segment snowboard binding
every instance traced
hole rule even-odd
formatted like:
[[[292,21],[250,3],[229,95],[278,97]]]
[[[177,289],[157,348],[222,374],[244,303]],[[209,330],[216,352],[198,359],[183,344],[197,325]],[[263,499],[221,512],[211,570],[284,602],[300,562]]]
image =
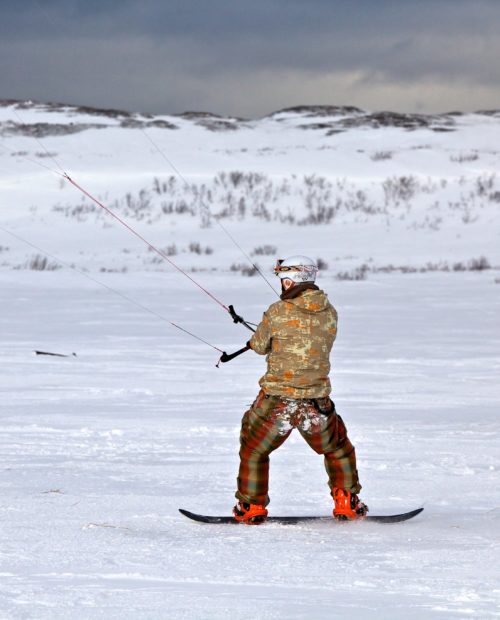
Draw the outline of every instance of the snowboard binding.
[[[245,523],[251,525],[257,525],[262,523],[266,520],[268,513],[267,509],[262,505],[246,503],[246,502],[239,501],[233,508],[233,516],[236,521]]]
[[[368,512],[368,506],[359,500],[358,496],[344,489],[334,488],[332,494],[335,504],[333,512],[334,518],[339,521],[360,519],[366,516]]]

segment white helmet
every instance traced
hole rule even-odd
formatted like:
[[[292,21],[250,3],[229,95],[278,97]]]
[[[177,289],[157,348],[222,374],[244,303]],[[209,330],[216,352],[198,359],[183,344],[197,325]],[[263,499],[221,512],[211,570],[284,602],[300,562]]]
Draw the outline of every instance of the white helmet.
[[[274,270],[276,275],[281,279],[289,279],[296,283],[311,282],[315,281],[318,268],[316,264],[311,258],[301,255],[296,255],[283,259],[278,259],[277,263]]]

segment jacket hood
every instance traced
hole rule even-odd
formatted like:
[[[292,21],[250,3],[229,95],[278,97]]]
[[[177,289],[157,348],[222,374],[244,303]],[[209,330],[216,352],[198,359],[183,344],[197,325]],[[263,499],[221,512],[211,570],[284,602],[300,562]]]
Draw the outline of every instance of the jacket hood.
[[[312,290],[310,289],[305,291],[298,296],[294,298],[286,300],[286,303],[290,303],[296,306],[300,310],[306,313],[312,313],[321,312],[330,307],[330,304],[327,295],[321,290]]]

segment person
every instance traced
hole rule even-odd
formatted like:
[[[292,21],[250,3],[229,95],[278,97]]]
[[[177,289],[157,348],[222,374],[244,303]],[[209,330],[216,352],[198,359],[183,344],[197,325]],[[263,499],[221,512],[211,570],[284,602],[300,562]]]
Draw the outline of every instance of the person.
[[[236,504],[233,509],[234,520],[251,524],[261,523],[267,518],[269,466],[269,455],[285,442],[295,427],[315,452],[324,456],[324,462],[334,503],[333,515],[335,519],[356,519],[365,516],[369,508],[357,497],[361,488],[357,471],[355,450],[348,437],[345,425],[330,398],[331,386],[329,378],[330,365],[329,357],[337,332],[337,313],[325,294],[315,283],[318,267],[309,257],[297,255],[277,262],[275,272],[281,281],[282,293],[279,300],[268,308],[247,346],[257,353],[267,356],[267,371],[260,380],[260,392],[248,411],[243,416],[240,435],[240,463],[237,481]]]

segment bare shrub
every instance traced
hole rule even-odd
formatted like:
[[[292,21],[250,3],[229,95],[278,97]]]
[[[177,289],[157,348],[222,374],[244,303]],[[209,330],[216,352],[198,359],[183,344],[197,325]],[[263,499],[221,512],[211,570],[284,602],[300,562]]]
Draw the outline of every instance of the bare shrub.
[[[331,183],[323,177],[318,177],[314,175],[304,177],[305,194],[304,199],[304,203],[308,213],[306,217],[297,221],[297,225],[308,225],[329,224],[335,216],[341,205],[341,201],[339,198],[333,203],[332,195],[333,187]]]
[[[329,266],[328,263],[321,258],[319,258],[316,260],[316,264],[318,268],[318,270],[327,270]]]
[[[209,255],[213,253],[213,250],[210,246],[202,247],[200,243],[196,242],[193,242],[188,245],[189,252],[199,255]]]
[[[414,222],[409,226],[415,230],[420,229],[427,229],[437,231],[439,231],[443,222],[443,218],[437,215],[433,216],[425,215],[424,220],[418,223]],[[437,208],[438,203],[435,203],[434,208]]]
[[[159,195],[161,195],[162,191],[162,186],[158,178],[156,176],[153,181],[153,190]]]
[[[296,224],[296,218],[295,216],[290,209],[285,213],[278,209],[279,210],[275,210],[274,216],[274,220],[284,224]]]
[[[26,268],[30,270],[39,271],[54,271],[60,269],[61,267],[58,263],[54,262],[50,262],[48,258],[39,254],[36,254],[31,257],[26,264]]]
[[[127,267],[125,266],[120,267],[122,268],[115,267],[117,268],[102,267],[98,270],[102,273],[127,273],[128,271]]]
[[[224,120],[202,120],[195,124],[203,127],[208,130],[215,132],[228,131],[234,131],[240,129],[240,125],[238,123]]]
[[[63,205],[57,204],[51,209],[55,212],[62,213],[67,218],[75,218],[77,221],[82,222],[87,220],[88,216],[92,214],[100,218],[101,214],[96,204],[84,202],[76,205]]]
[[[233,263],[230,267],[230,271],[234,272],[238,272],[246,276],[251,277],[257,275],[258,271],[257,266],[253,265],[252,266],[244,263]]]
[[[384,191],[386,205],[390,202],[397,204],[401,201],[408,202],[415,194],[418,188],[418,183],[415,177],[411,176],[405,176],[389,178],[384,181],[382,186]]]
[[[229,180],[232,185],[236,188],[239,186],[244,179],[246,175],[242,172],[236,171],[234,171],[229,173]]]
[[[495,183],[496,175],[494,174],[486,175],[479,176],[476,180],[476,191],[479,196],[483,196],[487,195],[489,191],[493,189]]]
[[[383,266],[377,267],[376,267],[372,270],[376,273],[392,273],[392,272],[400,270],[400,268],[395,266],[391,264]]]
[[[238,217],[238,219],[242,220],[245,218],[246,212],[246,202],[244,197],[241,197],[238,203],[237,211]]]
[[[171,174],[166,181],[161,181],[156,177],[154,178],[153,183],[153,191],[160,195],[168,193],[173,193],[174,190],[177,184],[177,178]]]
[[[167,256],[176,256],[178,253],[178,249],[175,243],[174,243],[159,249],[160,249],[161,253]],[[161,262],[161,258],[156,256],[152,258],[153,262],[158,261],[156,262]],[[148,248],[148,252],[155,252],[154,248],[150,246]]]
[[[182,199],[175,203],[174,207],[173,212],[177,214],[189,214],[194,215],[195,213],[195,209],[186,202],[186,201]]]
[[[19,135],[38,138],[43,138],[55,136],[64,136],[92,129],[105,129],[108,125],[101,123],[89,124],[91,123],[74,123],[62,124],[41,122],[39,123],[16,123],[12,121],[6,121],[3,132],[8,135]]]
[[[200,243],[196,242],[194,243],[190,243],[188,247],[190,252],[193,253],[200,255],[202,254],[202,249]]]
[[[249,219],[300,226],[330,225],[340,213],[353,212],[355,222],[385,213],[389,226],[391,219],[404,218],[411,208],[414,196],[422,197],[422,193],[435,195],[425,210],[419,210],[419,219],[409,224],[414,228],[440,229],[446,220],[443,212],[447,206],[466,224],[475,221],[488,200],[492,203],[500,203],[500,193],[495,186],[495,174],[486,174],[472,179],[463,175],[451,183],[460,186],[460,193],[453,202],[441,200],[438,193],[446,187],[446,179],[422,178],[411,175],[387,178],[383,182],[371,181],[369,186],[342,178],[329,178],[318,175],[301,176],[294,174],[276,178],[261,173],[234,171],[220,172],[210,179],[188,183],[175,177],[153,178],[149,186],[138,191],[130,192],[110,204],[111,211],[150,224],[172,216],[183,216],[197,218],[202,228],[207,228],[224,219],[242,222]],[[110,219],[98,206],[84,199],[77,205],[55,205],[53,210],[69,218],[85,221],[93,217],[104,226],[109,225]],[[106,196],[99,198],[107,205]],[[391,209],[394,205],[400,209]]]
[[[374,273],[391,273],[396,271],[407,274],[412,273],[443,272],[450,272],[481,271],[491,269],[489,261],[484,257],[470,259],[467,263],[461,262],[456,262],[451,265],[446,261],[441,261],[435,262],[429,261],[424,265],[419,267],[415,266],[399,266],[389,265],[371,268]]]
[[[144,219],[148,214],[151,208],[151,199],[150,194],[146,189],[141,189],[136,197],[131,193],[127,193],[125,197],[125,202],[128,214],[134,216],[138,220]]]
[[[450,267],[446,261],[442,261],[436,262],[428,261],[424,267],[419,268],[419,272],[424,273],[428,272],[441,271],[450,271]]]
[[[366,214],[374,214],[382,212],[383,209],[372,204],[368,200],[368,198],[365,192],[361,190],[358,190],[354,192],[348,192],[348,196],[344,203],[345,208],[349,211],[357,211]],[[340,209],[342,202],[339,198],[338,201],[338,208]]]
[[[393,151],[377,151],[370,157],[372,161],[381,161],[388,160],[392,159],[393,155]]]
[[[336,274],[336,279],[344,281],[348,280],[351,281],[357,281],[366,280],[369,269],[368,265],[364,264],[356,268],[349,272],[349,271],[340,272]]]
[[[479,159],[479,154],[475,151],[467,153],[460,153],[457,155],[452,155],[449,159],[453,162],[459,163],[463,163],[475,161]]]
[[[252,215],[257,218],[262,219],[265,221],[270,221],[271,219],[271,214],[269,210],[266,206],[265,202],[261,202],[260,204],[254,206],[252,210]]]
[[[482,256],[481,257],[472,259],[468,261],[467,265],[468,271],[479,271],[491,269],[491,266],[489,262],[486,257]]]
[[[308,205],[306,204],[310,210],[310,213],[304,218],[298,221],[298,225],[308,225],[329,224],[334,217],[336,213],[337,209],[333,206],[328,206],[324,204]]]
[[[276,255],[277,251],[277,247],[272,245],[264,245],[260,246],[257,246],[251,253],[251,255],[258,255],[263,256]]]

